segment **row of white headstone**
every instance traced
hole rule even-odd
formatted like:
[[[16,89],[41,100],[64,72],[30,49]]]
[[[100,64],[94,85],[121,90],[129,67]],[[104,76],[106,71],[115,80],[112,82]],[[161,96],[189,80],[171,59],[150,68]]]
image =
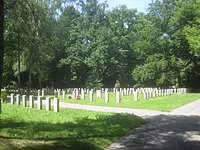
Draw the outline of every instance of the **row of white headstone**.
[[[28,100],[26,95],[24,95],[20,96],[19,94],[15,95],[16,94],[11,94],[10,97],[11,106],[12,104],[13,106],[16,100],[16,105],[19,106],[20,104],[21,98],[22,100],[22,106],[27,107],[27,102]],[[54,98],[53,109],[54,107],[54,112],[59,112],[59,100],[58,98]],[[46,110],[49,111],[51,110],[51,101],[50,97],[46,97],[45,102]],[[42,98],[44,97],[40,96],[37,96],[37,106],[38,110],[41,110],[42,108]],[[34,97],[35,96],[31,95],[29,97],[29,102],[30,108],[34,108]]]
[[[114,91],[112,92],[116,93],[116,102],[119,103],[120,103],[120,95],[124,96],[126,95],[130,95],[134,94],[134,100],[137,101],[138,101],[138,93],[140,93],[144,95],[144,99],[148,99],[154,97],[170,95],[177,93],[186,93],[187,91],[187,89],[186,88],[172,89],[167,89],[163,90],[156,88],[137,88],[136,90],[133,88],[115,88],[111,89],[103,88],[99,90],[96,90],[96,94],[97,98],[102,98],[102,94],[104,91],[105,95],[105,101],[108,102],[109,102],[109,92],[107,91]],[[89,89],[78,88],[70,89],[71,92],[72,90],[72,99],[85,99],[85,95],[86,93],[89,94],[90,100],[91,101],[95,100],[94,99],[94,95],[93,97],[94,91],[93,89],[89,90]],[[66,97],[66,90],[57,89],[53,91],[57,97],[62,96],[63,99],[67,98]],[[37,95],[38,97],[42,96],[42,98],[45,94],[45,89],[41,89],[43,90],[37,90]],[[79,93],[81,93],[81,97],[79,97]]]

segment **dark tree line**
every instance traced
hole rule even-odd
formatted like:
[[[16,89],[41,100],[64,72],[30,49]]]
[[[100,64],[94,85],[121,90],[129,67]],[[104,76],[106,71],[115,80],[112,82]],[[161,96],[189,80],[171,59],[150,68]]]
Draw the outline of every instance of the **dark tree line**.
[[[5,22],[4,39],[5,49],[3,79],[3,86],[14,85],[21,87],[35,87],[40,88],[48,86],[61,87],[113,87],[117,82],[122,86],[159,86],[163,87],[176,86],[198,87],[200,82],[200,4],[200,0],[155,0],[149,5],[148,14],[141,13],[134,9],[130,9],[122,5],[109,11],[107,3],[99,3],[98,0],[66,0],[62,1],[56,0],[16,0],[18,1],[7,0],[5,3]]]

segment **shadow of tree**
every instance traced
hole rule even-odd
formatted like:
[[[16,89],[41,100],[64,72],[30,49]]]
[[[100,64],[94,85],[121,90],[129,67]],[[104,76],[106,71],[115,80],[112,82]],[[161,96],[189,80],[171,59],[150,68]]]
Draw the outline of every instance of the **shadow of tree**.
[[[19,122],[15,120],[1,120],[0,129],[7,133],[3,136],[0,135],[0,139],[6,140],[9,149],[79,149],[86,150],[102,149],[101,145],[103,144],[105,146],[110,144],[110,141],[113,141],[122,136],[127,132],[137,127],[144,122],[141,118],[131,115],[125,114],[116,114],[108,116],[100,115],[96,116],[96,119],[92,119],[87,117],[83,118],[76,118],[74,122],[57,123],[57,124],[42,122]],[[14,141],[21,142],[25,140],[27,144],[23,143],[21,147],[17,147],[13,142]]]
[[[186,150],[199,150],[200,148],[200,116],[184,116],[164,115],[160,115],[155,117],[150,117],[147,119],[149,123],[131,132],[124,137],[119,142],[117,145],[117,149],[114,144],[112,145],[108,148],[109,150],[114,149],[114,150],[118,149],[135,150]]]

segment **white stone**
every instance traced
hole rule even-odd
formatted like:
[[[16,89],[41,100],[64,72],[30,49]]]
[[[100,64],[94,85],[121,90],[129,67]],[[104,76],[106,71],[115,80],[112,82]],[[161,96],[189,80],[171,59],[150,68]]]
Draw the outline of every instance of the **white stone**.
[[[116,103],[120,103],[120,92],[118,90],[116,93]]]
[[[16,96],[16,105],[19,106],[20,104],[20,95],[18,93]]]
[[[144,99],[147,99],[147,92],[144,92]]]
[[[46,110],[49,111],[50,111],[51,107],[51,102],[50,97],[46,97]]]
[[[63,89],[62,94],[62,98],[65,99],[66,97],[66,93]]]
[[[42,108],[42,97],[40,96],[38,96],[37,99],[38,110],[41,110]]]
[[[26,106],[26,95],[23,95],[22,98],[22,104],[25,108]]]
[[[44,97],[44,92],[45,92],[43,88],[42,90],[42,97]]]
[[[78,99],[78,95],[79,95],[78,89],[76,89],[75,92],[75,99]]]
[[[138,101],[138,92],[137,89],[134,93],[134,101]]]
[[[74,89],[72,92],[72,99],[76,99],[76,91]]]
[[[105,91],[105,102],[109,102],[109,95],[108,91]]]
[[[59,112],[59,99],[58,98],[54,98],[54,112]]]
[[[10,98],[11,100],[11,105],[14,105],[14,94],[11,94]]]
[[[82,88],[81,93],[81,99],[85,99],[85,92]]]
[[[93,90],[91,90],[90,93],[90,102],[93,102]]]
[[[34,108],[34,104],[33,95],[30,95],[29,98],[30,108]]]
[[[38,96],[40,96],[40,90],[38,90]]]

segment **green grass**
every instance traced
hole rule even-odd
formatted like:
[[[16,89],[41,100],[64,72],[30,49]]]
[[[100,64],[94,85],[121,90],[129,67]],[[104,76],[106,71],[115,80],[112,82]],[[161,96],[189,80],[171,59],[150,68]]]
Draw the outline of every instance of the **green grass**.
[[[127,114],[120,114],[97,112],[69,109],[63,109],[61,108],[59,114],[52,111],[39,110],[35,109],[25,108],[21,106],[17,106],[8,104],[3,104],[2,106],[3,110],[1,115],[0,113],[0,150],[10,150],[21,149],[26,150],[41,149],[57,149],[78,150],[76,149],[93,150],[104,149],[113,142],[120,138],[122,136],[129,131],[143,124],[144,120],[136,116]]]
[[[86,95],[86,99],[84,100],[78,100],[68,99],[64,99],[61,97],[59,97],[61,101],[70,103],[83,104],[91,105],[102,106],[120,107],[129,108],[146,109],[162,111],[166,111],[167,112],[184,105],[195,100],[200,99],[200,93],[192,93],[178,94],[167,96],[153,98],[145,100],[143,99],[143,95],[140,94],[139,97],[139,101],[134,101],[134,97],[133,95],[125,96],[121,96],[121,103],[119,104],[117,104],[115,100],[116,100],[115,93],[110,93],[110,100],[107,104],[104,99],[105,98],[96,98],[96,96],[94,93],[94,101],[92,102],[89,101],[89,95]]]

